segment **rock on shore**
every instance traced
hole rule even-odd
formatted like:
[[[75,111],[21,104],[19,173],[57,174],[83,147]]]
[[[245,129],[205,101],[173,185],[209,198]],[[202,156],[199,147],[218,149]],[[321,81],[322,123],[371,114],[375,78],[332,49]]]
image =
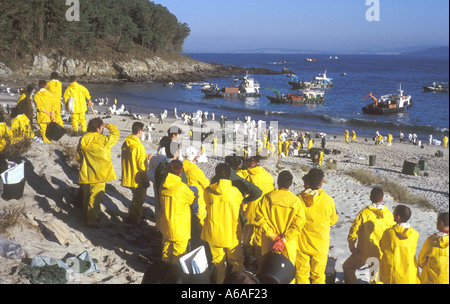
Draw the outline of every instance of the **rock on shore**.
[[[247,71],[253,74],[282,74],[282,71],[276,71],[253,67],[245,68],[209,63],[200,62],[189,57],[180,55],[171,56],[169,60],[156,56],[143,60],[132,59],[125,61],[114,61],[104,60],[94,61],[69,58],[62,56],[55,57],[42,54],[32,56],[29,65],[25,64],[13,71],[5,64],[0,61],[0,80],[14,81],[23,81],[26,79],[48,78],[51,73],[55,71],[59,73],[61,77],[67,78],[71,75],[76,75],[84,79],[89,82],[107,82],[124,81],[139,82],[150,81],[161,82],[178,81],[182,82],[189,81],[198,81],[207,78],[212,78],[243,74]]]

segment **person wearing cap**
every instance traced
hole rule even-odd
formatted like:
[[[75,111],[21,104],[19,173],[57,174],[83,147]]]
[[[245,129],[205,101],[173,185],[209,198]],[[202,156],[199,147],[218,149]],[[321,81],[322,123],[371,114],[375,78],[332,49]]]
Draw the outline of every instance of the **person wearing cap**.
[[[47,82],[43,80],[39,80],[39,86],[40,90],[35,94],[34,99],[35,104],[37,112],[37,121],[39,125],[40,129],[40,133],[43,141],[47,143],[51,143],[51,141],[46,137],[46,133],[47,127],[49,123],[55,121],[54,108],[54,96],[51,92],[47,90]]]
[[[137,225],[141,221],[144,201],[145,201],[147,190],[149,186],[149,180],[147,172],[147,161],[153,156],[146,153],[145,148],[141,141],[144,130],[144,124],[140,122],[135,122],[132,126],[132,133],[126,139],[122,146],[122,181],[121,186],[132,188],[133,196],[129,211],[129,223]]]
[[[55,122],[59,124],[59,125],[63,127],[64,126],[63,121],[61,115],[61,110],[62,88],[62,84],[59,80],[59,76],[57,72],[52,72],[51,75],[51,79],[52,80],[47,83],[47,88],[54,96]]]
[[[327,265],[330,239],[330,228],[337,222],[338,218],[333,198],[326,194],[322,189],[324,175],[322,169],[312,168],[303,178],[305,190],[297,195],[301,200],[303,209],[305,210],[306,220],[305,224],[298,238],[299,244],[296,261],[296,284],[325,284],[326,279],[325,270]]]
[[[178,258],[186,252],[191,236],[191,208],[194,204],[196,196],[186,184],[181,181],[181,173],[184,171],[182,162],[178,160],[173,160],[168,167],[168,173],[166,178],[160,188],[160,210],[157,217],[156,226],[162,233],[163,241],[162,260],[171,263],[178,263]]]
[[[262,231],[261,246],[261,252],[262,256],[270,252],[281,253],[295,265],[298,246],[298,238],[303,226],[305,222],[305,212],[299,198],[289,190],[293,183],[293,176],[290,172],[285,170],[280,173],[277,180],[278,188],[264,195],[257,207],[255,220]]]
[[[92,107],[91,96],[87,88],[77,82],[77,76],[72,75],[69,80],[71,83],[65,91],[64,95],[64,99],[66,111],[69,111],[69,99],[73,98],[74,102],[72,113],[72,126],[74,131],[78,132],[80,124],[81,126],[81,130],[83,133],[87,131],[87,124],[85,114],[87,110],[86,99],[88,100],[88,105]]]
[[[275,181],[271,174],[264,168],[260,166],[260,156],[253,156],[250,160],[250,165],[248,169],[249,176],[248,174],[247,180],[257,186],[262,192],[262,196],[256,200],[249,202],[245,210],[244,215],[247,221],[243,229],[243,242],[246,265],[251,265],[255,266],[259,263],[261,256],[261,232],[255,220],[257,206],[263,196],[275,189]]]
[[[29,84],[26,89],[22,91],[22,93],[19,98],[17,105],[18,110],[17,114],[22,114],[26,115],[32,126],[33,122],[33,112],[32,99],[32,95],[35,91],[34,85]]]
[[[81,186],[83,195],[83,207],[87,227],[96,227],[100,211],[100,206],[103,201],[105,193],[106,183],[116,179],[116,175],[111,158],[111,148],[118,142],[120,135],[119,129],[115,125],[105,123],[99,118],[91,119],[87,127],[87,131],[81,138],[77,147],[77,160],[80,165],[79,176],[78,182]],[[109,131],[109,136],[102,134],[106,127]]]
[[[232,170],[228,164],[222,163],[215,168],[215,175],[210,185],[205,189],[204,196],[207,214],[201,236],[204,241],[208,242],[212,256],[212,262],[216,267],[216,282],[221,285],[227,275],[227,267],[230,267],[230,273],[245,269],[241,244],[242,226],[239,216],[243,199],[241,192],[233,186],[230,177]]]

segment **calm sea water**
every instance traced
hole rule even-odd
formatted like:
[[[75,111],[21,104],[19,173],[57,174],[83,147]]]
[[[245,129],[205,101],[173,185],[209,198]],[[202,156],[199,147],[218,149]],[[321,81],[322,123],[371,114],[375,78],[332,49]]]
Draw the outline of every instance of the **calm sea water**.
[[[449,134],[449,93],[425,93],[422,89],[422,85],[429,85],[433,82],[449,82],[449,59],[385,55],[339,55],[339,60],[329,60],[330,55],[233,54],[188,54],[193,58],[200,61],[247,67],[264,67],[279,71],[284,67],[295,72],[300,80],[310,80],[326,70],[327,76],[333,78],[334,88],[326,90],[324,105],[279,105],[270,103],[267,96],[276,94],[271,90],[261,89],[262,96],[255,98],[237,99],[229,98],[205,98],[198,85],[190,89],[182,88],[182,83],[177,83],[171,88],[159,83],[135,83],[116,85],[89,85],[93,98],[107,97],[111,100],[118,99],[118,105],[123,104],[135,113],[147,114],[152,113],[156,114],[168,109],[169,117],[173,117],[173,111],[176,106],[178,113],[202,111],[214,112],[217,120],[220,115],[227,116],[229,120],[242,119],[249,114],[255,120],[277,121],[280,127],[295,127],[302,131],[317,132],[321,131],[331,134],[341,134],[346,129],[353,129],[361,136],[372,136],[377,129],[384,135],[391,131],[396,136],[400,130],[406,133],[417,133],[421,139],[426,140],[430,134],[438,138]],[[405,94],[412,95],[414,104],[408,113],[396,115],[378,116],[363,114],[361,108],[370,102],[370,98],[362,100],[368,93],[373,92],[376,97],[397,92],[400,84]],[[263,88],[275,88],[284,93],[296,93],[288,84],[290,78],[283,75],[253,75]],[[204,79],[222,86],[231,84],[232,78]],[[317,62],[305,62],[306,57],[315,57]],[[289,61],[283,64],[276,64],[282,60]],[[340,75],[345,72],[347,76]]]

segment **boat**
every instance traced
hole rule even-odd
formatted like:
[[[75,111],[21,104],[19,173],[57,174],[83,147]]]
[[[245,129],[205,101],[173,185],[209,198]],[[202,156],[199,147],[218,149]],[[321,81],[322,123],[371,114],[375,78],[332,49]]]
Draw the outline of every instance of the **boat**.
[[[239,85],[237,86],[232,85],[228,87],[219,88],[218,85],[212,85],[208,87],[202,87],[201,92],[205,94],[205,97],[256,97],[261,95],[260,90],[260,86],[258,82],[252,77],[247,73],[245,77],[239,78],[234,78],[233,83],[241,81]]]
[[[326,89],[331,88],[334,86],[332,82],[332,78],[328,78],[326,72],[326,71],[322,74],[320,74],[312,79],[312,81],[299,81],[298,77],[295,74],[292,78],[291,76],[291,80],[289,83],[293,89]]]
[[[439,83],[433,82],[433,84],[429,86],[423,86],[423,91],[426,92],[449,92],[449,88],[447,83]]]
[[[381,96],[379,100],[373,96],[373,92],[369,93],[363,100],[370,96],[375,102],[368,103],[362,110],[365,114],[374,114],[378,115],[387,114],[396,114],[406,112],[413,104],[412,100],[411,95],[404,95],[400,85],[399,94],[393,94],[385,95]]]
[[[276,94],[276,96],[267,96],[271,103],[284,104],[318,104],[324,102],[324,98],[325,92],[323,91],[308,90],[304,91],[300,94],[281,94],[279,90],[272,89]]]
[[[186,83],[181,85],[183,88],[192,89],[192,84],[190,83]]]
[[[308,62],[316,62],[316,58],[306,58],[305,61]]]

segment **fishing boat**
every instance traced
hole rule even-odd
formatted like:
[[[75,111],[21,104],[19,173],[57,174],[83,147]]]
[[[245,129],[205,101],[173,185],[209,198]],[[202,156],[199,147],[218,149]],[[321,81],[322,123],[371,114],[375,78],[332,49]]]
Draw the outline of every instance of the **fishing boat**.
[[[381,96],[379,100],[373,96],[373,92],[369,93],[363,100],[370,96],[375,102],[368,103],[362,110],[365,114],[374,114],[378,115],[387,114],[396,114],[405,112],[411,107],[413,103],[411,95],[404,95],[400,85],[399,94],[390,94]]]
[[[202,88],[201,92],[205,94],[205,97],[256,97],[261,95],[260,90],[260,86],[258,82],[252,77],[247,73],[245,77],[239,78],[235,78],[232,85],[227,87],[219,88],[218,85],[210,85],[212,86]],[[234,86],[233,83],[241,81],[238,86]]]
[[[323,91],[308,90],[304,91],[300,94],[281,94],[279,90],[272,89],[276,94],[276,96],[267,96],[271,103],[284,104],[318,104],[324,102],[324,98],[325,92]]]
[[[334,86],[332,82],[333,79],[327,77],[326,71],[322,74],[320,74],[312,79],[312,81],[299,81],[298,77],[294,74],[292,78],[291,76],[291,80],[289,83],[293,89],[326,89],[331,88]]]
[[[308,62],[316,62],[316,58],[306,58],[305,61]]]
[[[449,88],[447,83],[439,83],[433,82],[433,84],[429,86],[423,86],[423,91],[426,92],[449,92]]]

